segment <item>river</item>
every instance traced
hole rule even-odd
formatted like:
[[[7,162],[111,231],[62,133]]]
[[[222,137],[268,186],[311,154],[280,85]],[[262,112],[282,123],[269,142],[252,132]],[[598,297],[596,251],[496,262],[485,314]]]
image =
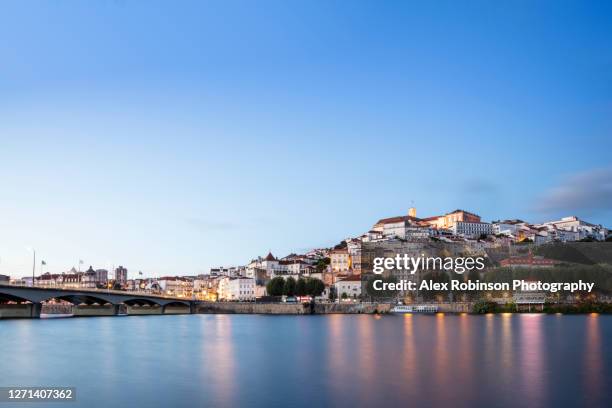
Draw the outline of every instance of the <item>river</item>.
[[[515,407],[612,406],[612,316],[596,315],[521,315],[330,315],[316,316],[219,315],[144,316],[0,321],[0,386],[76,386],[77,401],[53,406],[100,408],[143,407],[253,407],[286,406],[301,407],[422,406],[471,407],[480,406]],[[42,405],[19,403],[17,407]]]

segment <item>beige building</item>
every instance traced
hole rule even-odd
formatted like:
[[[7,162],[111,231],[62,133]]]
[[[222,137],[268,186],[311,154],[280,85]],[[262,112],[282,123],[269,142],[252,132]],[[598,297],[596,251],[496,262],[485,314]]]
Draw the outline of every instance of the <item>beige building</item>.
[[[349,253],[347,248],[343,248],[341,249],[335,249],[330,252],[330,265],[332,273],[341,274],[347,274],[351,266],[350,258]]]
[[[452,229],[457,222],[470,223],[481,223],[481,217],[468,211],[458,209],[456,210],[441,216],[428,217],[422,220],[434,228],[441,229]]]

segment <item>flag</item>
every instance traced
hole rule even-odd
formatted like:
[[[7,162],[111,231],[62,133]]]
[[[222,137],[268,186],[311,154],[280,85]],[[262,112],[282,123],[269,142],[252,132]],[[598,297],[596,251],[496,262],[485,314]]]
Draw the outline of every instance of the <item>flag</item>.
[[[139,271],[139,275],[143,276],[141,275],[143,275],[142,271]]]
[[[79,260],[79,264],[84,264],[84,261],[83,260]]]
[[[46,265],[46,263],[43,259],[41,262],[41,265]]]

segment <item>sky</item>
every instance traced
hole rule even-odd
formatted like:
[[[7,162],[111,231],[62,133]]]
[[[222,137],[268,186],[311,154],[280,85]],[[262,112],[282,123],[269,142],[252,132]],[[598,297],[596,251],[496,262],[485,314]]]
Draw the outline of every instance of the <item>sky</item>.
[[[612,3],[603,1],[198,1],[7,1],[0,2],[0,272],[16,277],[32,274],[32,247],[50,272],[58,273],[84,262],[83,267],[108,268],[124,264],[131,276],[190,275],[206,272],[212,266],[242,264],[269,251],[278,256],[331,245],[366,231],[380,218],[406,214],[412,205],[423,218],[461,208],[480,214],[484,220],[519,218],[536,223],[572,214],[612,228]]]

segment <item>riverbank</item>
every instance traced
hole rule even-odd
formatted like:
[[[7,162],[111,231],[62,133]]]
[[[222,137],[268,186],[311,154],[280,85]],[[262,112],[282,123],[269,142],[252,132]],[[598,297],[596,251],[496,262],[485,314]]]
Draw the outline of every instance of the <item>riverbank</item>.
[[[392,305],[388,304],[366,303],[317,303],[313,304],[307,303],[245,303],[223,302],[210,302],[196,305],[196,313],[207,314],[266,314],[289,315],[328,314],[367,314],[388,313]]]
[[[386,303],[316,303],[312,305],[308,303],[245,303],[223,302],[210,302],[197,305],[195,313],[208,314],[261,314],[284,315],[333,314],[389,314],[395,305]],[[535,304],[531,305],[525,304],[518,305],[514,304],[502,305],[492,302],[455,302],[447,303],[431,304],[437,307],[437,312],[452,314],[465,314],[514,313],[518,314],[525,313],[541,313],[546,314],[563,313],[567,314],[612,313],[612,303],[553,304]]]
[[[396,305],[387,303],[280,303],[201,302],[194,304],[192,308],[181,308],[161,313],[161,308],[131,308],[124,305],[118,305],[117,310],[113,309],[113,313],[107,312],[88,313],[87,307],[81,306],[75,311],[75,306],[66,304],[43,304],[40,313],[46,317],[60,316],[64,317],[77,316],[137,315],[182,314],[258,314],[281,315],[314,315],[337,314],[383,314],[392,313],[392,308]],[[427,304],[436,307],[438,313],[455,314],[483,314],[512,313],[516,314],[531,313],[553,314],[557,313],[570,314],[588,314],[592,313],[607,314],[612,314],[612,303],[549,304],[500,304],[493,302],[455,302],[447,303]],[[22,305],[10,305],[4,313],[0,313],[0,319],[13,318],[36,318],[28,308],[29,304]]]
[[[612,303],[594,302],[570,303],[563,303],[555,304],[551,303],[539,304],[522,304],[518,305],[513,303],[503,304],[482,301],[474,303],[472,309],[472,313],[477,314],[500,313],[537,313],[552,314],[556,313],[573,314],[578,314],[601,313],[608,314],[612,313]]]

